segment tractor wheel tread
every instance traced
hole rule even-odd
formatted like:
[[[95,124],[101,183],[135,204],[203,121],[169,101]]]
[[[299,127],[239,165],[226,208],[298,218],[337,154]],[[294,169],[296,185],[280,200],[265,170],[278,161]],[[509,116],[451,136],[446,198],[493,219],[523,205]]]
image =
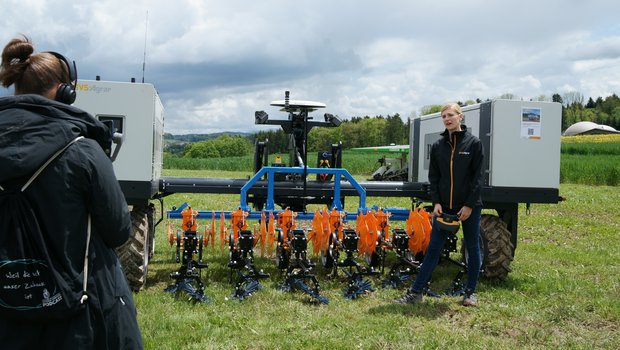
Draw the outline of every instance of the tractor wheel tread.
[[[481,245],[483,259],[482,268],[483,270],[482,277],[492,281],[505,281],[507,277],[508,273],[512,271],[510,265],[513,259],[513,245],[511,241],[511,234],[506,225],[498,216],[486,214],[481,215],[480,227]],[[465,248],[463,244],[461,252],[465,253]]]
[[[151,205],[147,206],[134,206],[130,214],[132,223],[133,235],[122,245],[116,249],[117,254],[127,280],[132,291],[137,292],[143,288],[146,282],[148,267],[148,261],[152,246],[150,240],[152,235],[148,234],[154,230],[151,226],[153,225],[152,220],[154,207]]]

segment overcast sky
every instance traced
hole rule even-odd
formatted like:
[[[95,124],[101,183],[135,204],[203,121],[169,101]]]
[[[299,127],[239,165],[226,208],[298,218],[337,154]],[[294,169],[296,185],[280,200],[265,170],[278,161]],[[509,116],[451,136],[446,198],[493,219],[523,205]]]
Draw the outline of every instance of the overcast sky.
[[[268,104],[273,100],[283,99],[284,91],[290,90],[292,99],[320,101],[327,105],[325,111],[348,119],[354,116],[400,114],[404,119],[419,111],[423,106],[453,101],[494,98],[506,93],[529,99],[576,91],[588,98],[620,93],[620,1],[542,0],[501,1],[481,0],[416,1],[412,0],[297,0],[222,1],[202,0],[147,1],[108,0],[88,1],[0,0],[2,46],[18,33],[24,33],[32,39],[38,51],[53,50],[64,53],[77,62],[80,79],[94,79],[97,74],[104,80],[125,81],[142,79],[142,65],[146,46],[145,82],[154,84],[166,108],[165,131],[175,134],[265,130],[265,126],[254,126],[254,110],[266,110],[274,120],[287,117]]]

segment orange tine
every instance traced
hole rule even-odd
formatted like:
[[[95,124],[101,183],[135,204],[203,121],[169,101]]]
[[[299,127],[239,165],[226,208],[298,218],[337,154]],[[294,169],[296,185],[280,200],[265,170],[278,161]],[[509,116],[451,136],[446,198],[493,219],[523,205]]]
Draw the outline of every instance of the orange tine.
[[[366,244],[365,252],[371,254],[374,250],[378,237],[378,232],[379,228],[378,225],[378,221],[376,217],[374,212],[368,212],[366,216],[366,221],[369,235]]]
[[[356,220],[356,230],[359,236],[358,247],[358,254],[360,255],[364,254],[366,250],[367,240],[369,235],[368,233],[368,229],[366,225],[366,214],[364,214],[360,211],[357,215]]]
[[[210,237],[211,245],[212,255],[214,255],[215,233],[216,230],[215,225],[215,213],[213,209],[212,211],[212,217],[211,224]]]
[[[425,234],[424,229],[422,223],[423,218],[420,215],[416,210],[413,214],[413,237],[411,238],[410,249],[416,254],[423,250],[423,246],[425,239]]]
[[[209,245],[209,238],[210,238],[209,234],[209,230],[207,229],[207,225],[205,225],[205,233],[202,237],[202,244],[203,246],[208,247]]]
[[[223,253],[224,249],[226,233],[225,218],[223,209],[220,214],[220,252]]]
[[[421,250],[425,252],[427,248],[430,241],[430,237],[432,229],[431,221],[431,217],[429,213],[422,208],[418,208],[418,212],[420,215],[424,220],[422,220],[422,224],[424,231],[424,240],[423,245]]]
[[[342,214],[334,208],[330,211],[329,217],[330,227],[332,230],[332,232],[338,232],[338,239],[342,241]]]
[[[268,255],[272,257],[274,243],[276,239],[275,234],[275,219],[272,211],[269,213],[268,232],[268,241],[269,239],[268,246]]]
[[[378,226],[380,230],[382,233],[383,239],[388,240],[389,238],[389,228],[390,226],[389,222],[389,218],[391,214],[388,212],[384,212],[382,208],[380,208],[376,215],[378,222]]]
[[[313,254],[317,256],[322,246],[323,230],[320,216],[320,212],[318,209],[314,214],[312,221],[312,226],[310,235],[313,246]]]
[[[331,228],[329,221],[329,215],[328,210],[326,207],[321,210],[320,214],[320,218],[323,229],[324,234],[324,238],[322,242],[321,250],[326,251],[328,247],[329,239],[329,237],[332,233]]]
[[[265,242],[267,234],[267,232],[266,215],[264,211],[261,212],[260,234],[261,257],[264,257],[265,247]]]
[[[321,239],[318,243],[319,251],[326,251],[328,248],[329,239],[329,235],[330,235],[328,222],[325,219],[323,212],[326,211],[326,207],[322,210],[320,210],[315,213],[319,229],[320,227],[320,235]]]
[[[238,232],[241,224],[242,225],[243,225],[242,220],[242,213],[240,208],[235,211],[231,213],[231,225],[233,232],[233,236],[236,243],[238,238]]]

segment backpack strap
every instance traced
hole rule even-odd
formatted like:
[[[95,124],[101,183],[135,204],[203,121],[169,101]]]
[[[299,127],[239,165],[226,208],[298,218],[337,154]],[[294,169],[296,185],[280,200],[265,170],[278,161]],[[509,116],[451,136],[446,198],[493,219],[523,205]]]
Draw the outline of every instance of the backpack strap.
[[[78,137],[77,137],[55,153],[37,170],[23,186],[21,189],[21,192],[25,191],[27,188],[39,175],[49,164],[61,154],[69,147],[76,142],[82,139],[84,139],[84,136],[80,136]]]
[[[85,253],[83,273],[84,277],[83,278],[83,292],[82,296],[80,300],[80,304],[84,304],[88,300],[87,287],[88,269],[89,251],[89,247],[91,235],[91,216],[89,213],[88,218],[87,236]]]
[[[84,304],[88,300],[87,287],[88,270],[89,250],[91,234],[91,216],[89,213],[88,217],[87,236],[85,254],[83,272],[83,293],[79,303]],[[56,152],[43,164],[37,170],[22,187],[20,191],[24,192],[29,186],[40,174],[45,168],[68,148],[76,142],[84,138],[84,136],[79,136],[74,139],[67,144]],[[1,185],[0,190],[4,190]]]

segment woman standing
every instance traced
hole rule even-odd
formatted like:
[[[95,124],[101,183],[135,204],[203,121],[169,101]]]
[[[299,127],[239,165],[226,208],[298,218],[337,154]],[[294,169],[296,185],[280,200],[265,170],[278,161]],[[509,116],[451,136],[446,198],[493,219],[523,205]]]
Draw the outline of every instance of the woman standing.
[[[441,110],[441,116],[445,129],[440,139],[433,144],[431,148],[429,172],[430,192],[433,205],[433,226],[429,245],[426,252],[419,272],[409,291],[401,298],[395,301],[400,304],[414,303],[422,301],[422,293],[439,261],[440,255],[447,237],[446,233],[438,228],[435,219],[445,213],[456,214],[461,222],[465,242],[468,255],[468,277],[462,304],[466,306],[477,306],[476,290],[481,264],[481,259],[479,241],[482,203],[481,198],[481,189],[483,181],[483,165],[484,151],[480,140],[472,134],[462,122],[464,117],[459,105],[455,103],[450,103],[443,106]]]
[[[74,102],[77,77],[74,62],[57,53],[49,52],[34,53],[34,47],[28,38],[20,37],[11,40],[3,49],[0,70],[0,82],[5,87],[14,86],[15,96],[0,97],[0,184],[4,190],[18,188],[53,154],[78,136],[86,137],[71,145],[44,169],[23,193],[31,204],[41,227],[44,243],[35,242],[30,244],[42,244],[57,258],[65,276],[82,284],[89,215],[92,220],[86,287],[86,306],[75,315],[59,321],[25,321],[0,315],[0,347],[8,349],[139,349],[143,347],[132,296],[114,249],[127,240],[133,230],[127,205],[106,152],[111,146],[109,129],[87,113],[69,105]],[[0,232],[5,243],[11,238],[9,232]]]

